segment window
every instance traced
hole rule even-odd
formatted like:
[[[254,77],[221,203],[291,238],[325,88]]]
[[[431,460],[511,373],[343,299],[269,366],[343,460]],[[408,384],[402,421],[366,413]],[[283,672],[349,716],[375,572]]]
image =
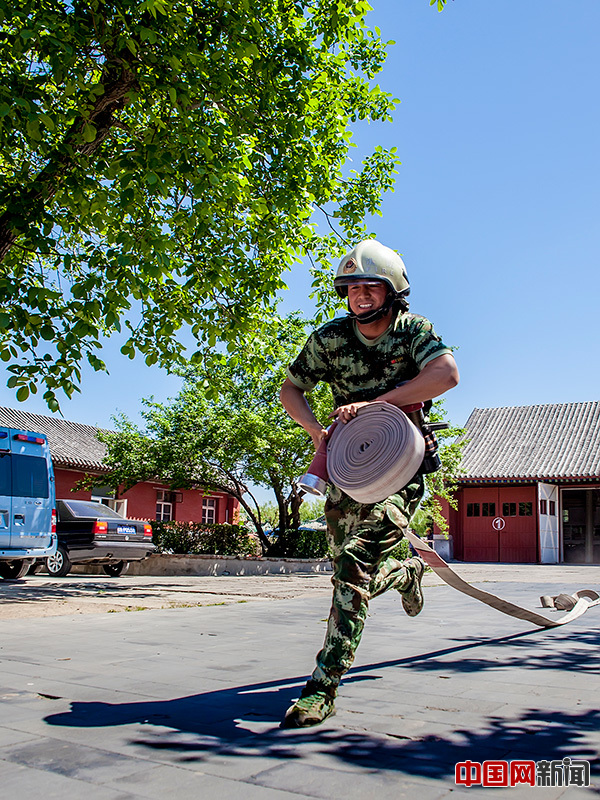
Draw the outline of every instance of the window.
[[[156,513],[155,517],[157,521],[169,521],[173,520],[173,492],[162,490],[157,490]]]
[[[554,516],[556,515],[556,505],[555,501],[550,500],[549,503],[549,515]]]
[[[516,516],[516,503],[503,503],[502,509],[503,507],[502,516],[507,517]]]
[[[519,505],[519,516],[533,516],[532,506],[532,502],[520,502]]]
[[[467,517],[480,517],[480,503],[467,503]]]
[[[12,492],[13,496],[23,497],[49,498],[48,468],[46,459],[41,457],[24,455],[13,455],[13,479]]]
[[[203,498],[202,509],[202,523],[209,524],[214,524],[216,520],[216,504],[217,502],[215,498]]]
[[[542,515],[546,515],[547,513],[547,501],[546,499],[542,499],[541,501],[540,499],[540,514]]]
[[[128,499],[102,498],[100,501],[101,503],[111,509],[125,518],[127,517],[127,509]]]
[[[11,466],[11,455],[7,453],[0,453],[0,496],[10,496],[12,491]]]
[[[114,490],[106,486],[101,486],[99,487],[94,487],[91,491],[91,500],[99,503],[113,510],[125,518],[127,517],[127,508],[128,500],[115,498]]]
[[[487,517],[495,517],[495,503],[482,503],[482,516]]]

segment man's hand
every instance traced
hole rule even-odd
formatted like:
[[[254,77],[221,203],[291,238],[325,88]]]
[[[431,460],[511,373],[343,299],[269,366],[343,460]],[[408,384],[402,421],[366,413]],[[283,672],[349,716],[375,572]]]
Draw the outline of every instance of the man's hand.
[[[321,443],[326,437],[328,433],[327,429],[323,428],[322,426],[318,425],[306,430],[310,434],[315,450],[318,450]]]
[[[345,405],[339,407],[331,414],[329,416],[345,424],[355,417],[359,409],[369,404],[368,400],[360,402],[356,402]]]

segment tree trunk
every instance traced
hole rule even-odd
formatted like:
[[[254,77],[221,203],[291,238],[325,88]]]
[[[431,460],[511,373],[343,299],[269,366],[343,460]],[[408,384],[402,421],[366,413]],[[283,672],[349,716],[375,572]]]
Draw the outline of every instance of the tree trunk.
[[[264,532],[261,522],[257,517],[248,503],[244,500],[242,496],[237,496],[238,500],[244,509],[248,514],[254,526],[260,542],[263,553],[265,556],[271,547],[271,543],[270,541]],[[231,495],[231,490],[227,490]]]
[[[279,518],[278,523],[279,537],[283,540],[286,531],[288,512],[286,500],[280,487],[273,486],[279,511]]]
[[[291,523],[290,527],[297,531],[298,531],[301,522],[300,517],[300,509],[303,499],[298,492],[295,485],[294,485],[291,490],[288,502],[291,512]]]
[[[59,146],[49,155],[48,162],[28,187],[20,187],[6,200],[6,208],[0,216],[0,264],[4,260],[19,236],[38,223],[45,205],[55,194],[65,174],[76,166],[75,155],[92,156],[109,134],[115,123],[114,113],[126,105],[128,93],[137,88],[135,75],[124,61],[119,60],[119,66],[107,67],[99,83],[104,89],[92,107],[75,120]],[[96,136],[90,143],[82,140],[82,132],[86,123],[96,127]]]
[[[222,492],[229,494],[236,498],[250,518],[257,534],[264,556],[268,551],[272,544],[264,532],[260,518],[254,512],[251,506],[244,498],[244,494],[249,494],[254,499],[245,486],[241,484],[233,475],[226,474],[233,484],[233,490],[231,485],[221,484],[210,480],[210,488]],[[202,488],[209,488],[205,483]]]

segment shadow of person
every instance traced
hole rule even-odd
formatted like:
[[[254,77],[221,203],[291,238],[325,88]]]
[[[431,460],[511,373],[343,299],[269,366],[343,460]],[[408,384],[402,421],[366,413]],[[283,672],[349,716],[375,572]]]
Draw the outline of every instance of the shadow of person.
[[[320,760],[330,759],[332,768],[344,769],[350,765],[442,780],[453,781],[455,765],[465,761],[561,759],[566,756],[588,759],[594,774],[597,753],[586,737],[600,728],[600,711],[570,713],[560,710],[529,710],[510,719],[490,715],[475,729],[459,727],[444,734],[400,735],[396,726],[393,733],[372,732],[365,728],[336,726],[334,718],[315,728],[283,730],[277,727],[286,707],[299,692],[301,681],[293,680],[280,682],[270,681],[169,700],[113,704],[98,702],[74,702],[69,712],[46,717],[48,724],[75,727],[102,727],[127,726],[128,746],[149,750],[180,764],[220,762],[224,759],[260,759],[264,764],[260,769],[268,769],[268,762],[307,761],[318,751]],[[354,725],[368,725],[368,715],[364,721],[354,721]]]
[[[52,715],[45,719],[49,724],[82,727],[106,727],[136,723],[143,724],[158,724],[193,733],[203,733],[207,727],[226,723],[236,719],[260,721],[267,723],[279,723],[288,707],[299,694],[307,678],[298,676],[293,678],[267,681],[208,692],[177,699],[114,704],[98,702],[73,702],[69,712]],[[344,680],[344,685],[369,680],[379,680],[381,676],[370,674],[373,670],[405,666],[425,670],[430,663],[439,666],[438,659],[493,643],[501,644],[537,633],[536,629],[493,639],[480,639],[435,651],[403,658],[351,668]],[[454,665],[455,671],[462,671],[463,656]],[[493,659],[492,665],[497,668],[498,662]],[[444,667],[447,671],[450,665],[445,661]]]
[[[455,728],[435,726],[436,731],[417,735],[408,723],[406,736],[402,729],[402,708],[390,701],[390,710],[377,713],[377,731],[369,731],[373,712],[362,713],[358,702],[344,728],[332,718],[316,728],[283,730],[278,727],[286,709],[299,694],[306,678],[298,677],[230,687],[168,700],[145,700],[123,703],[73,702],[69,711],[48,716],[44,720],[51,725],[78,728],[106,728],[124,726],[128,745],[166,754],[179,763],[204,762],[225,757],[275,760],[308,759],[318,749],[321,758],[331,758],[332,766],[357,765],[372,769],[384,769],[433,778],[453,780],[455,766],[458,762],[513,758],[537,760],[570,757],[586,758],[593,762],[598,753],[589,745],[589,735],[600,728],[600,711],[584,711],[573,713],[553,708],[550,696],[543,710],[529,709],[510,718],[497,714],[482,717],[475,729],[461,727],[461,715],[457,713]],[[537,630],[494,639],[482,639],[411,657],[353,668],[344,681],[345,685],[367,680],[380,680],[373,670],[396,668],[427,671],[435,660],[446,672],[471,673],[474,664],[465,665],[465,652],[482,646],[526,638]],[[492,649],[477,660],[478,672],[487,665],[498,669],[497,651]],[[507,665],[515,666],[514,653],[506,652]],[[528,662],[525,650],[518,657],[523,666]],[[446,658],[453,653],[457,654],[454,663]]]

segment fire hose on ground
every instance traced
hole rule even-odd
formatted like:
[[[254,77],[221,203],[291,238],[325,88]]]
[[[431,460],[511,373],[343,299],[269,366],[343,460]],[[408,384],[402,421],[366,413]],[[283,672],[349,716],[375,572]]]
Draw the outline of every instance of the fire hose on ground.
[[[299,481],[300,489],[318,495],[324,495],[330,482],[360,503],[378,503],[405,487],[421,468],[426,451],[425,437],[402,409],[384,402],[374,402],[359,409],[356,416],[346,424],[332,424],[327,438],[321,445],[308,471]],[[554,619],[524,608],[471,585],[459,576],[427,543],[408,530],[405,535],[412,546],[429,567],[445,582],[453,588],[486,604],[503,613],[545,628],[561,626],[578,618],[589,608],[600,604],[600,596],[595,590],[583,589],[571,595],[561,594],[555,597],[544,596],[540,599],[542,607],[566,611],[562,617]]]

